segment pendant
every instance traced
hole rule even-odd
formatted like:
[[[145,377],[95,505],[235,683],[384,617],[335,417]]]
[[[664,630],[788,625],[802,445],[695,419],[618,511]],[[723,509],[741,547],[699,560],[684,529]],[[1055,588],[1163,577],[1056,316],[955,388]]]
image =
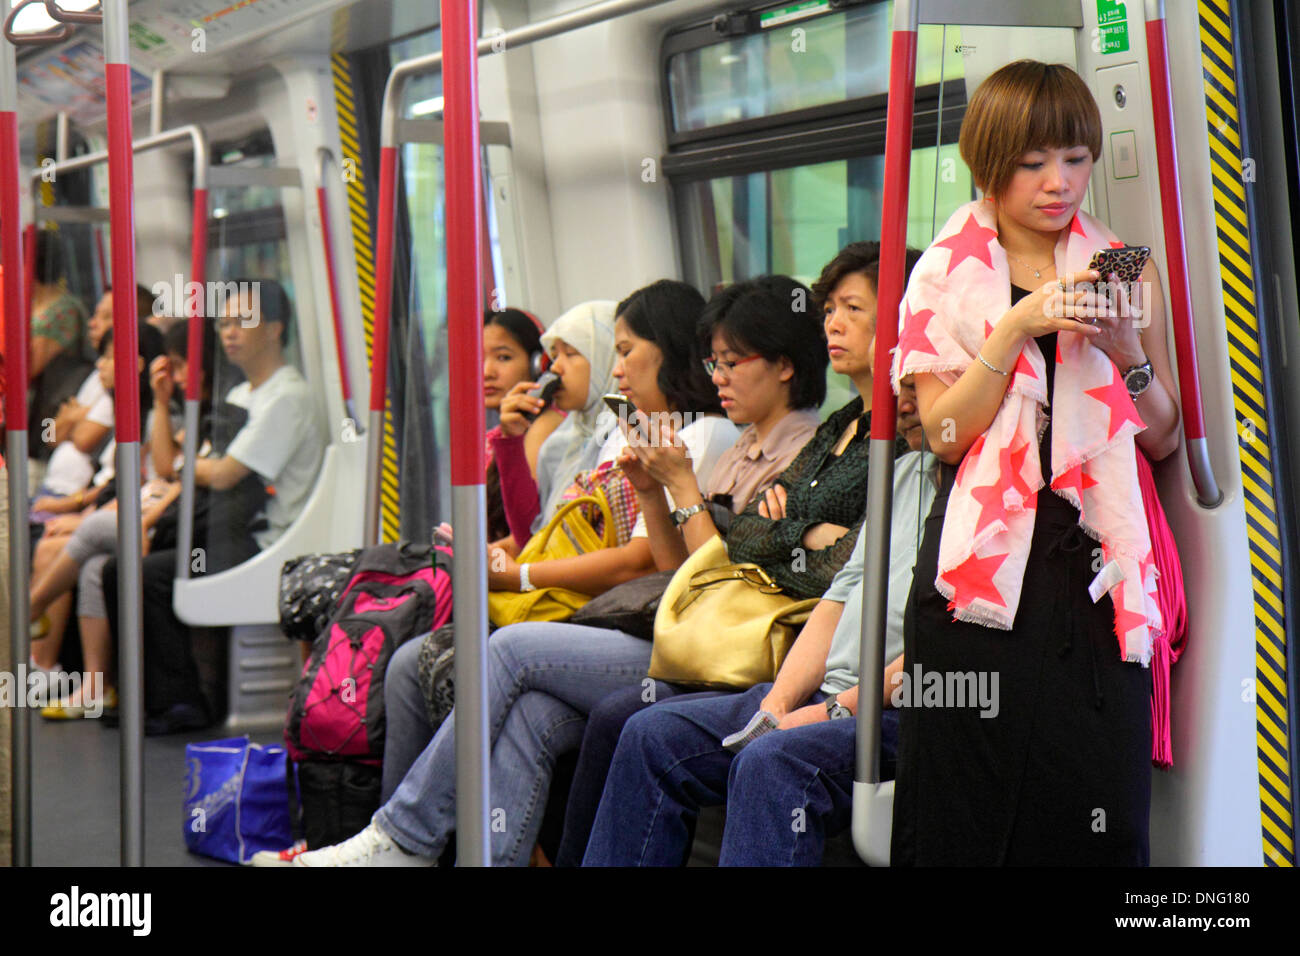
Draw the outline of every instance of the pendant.
[[[1041,276],[1041,272],[1035,269],[1034,273],[1035,279],[1039,279]]]

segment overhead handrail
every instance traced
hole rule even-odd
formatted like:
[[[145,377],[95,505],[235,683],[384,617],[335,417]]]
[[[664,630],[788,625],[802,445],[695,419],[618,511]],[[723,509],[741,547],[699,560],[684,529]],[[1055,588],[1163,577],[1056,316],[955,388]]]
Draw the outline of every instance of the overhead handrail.
[[[28,445],[27,422],[27,393],[29,332],[24,291],[27,270],[22,246],[17,98],[16,51],[8,43],[0,44],[0,260],[4,267],[3,286],[6,448],[9,527],[9,625],[13,667],[23,668],[30,657],[29,604],[29,542],[27,469]],[[17,706],[12,711],[11,783],[12,793],[12,861],[15,866],[30,866],[32,834],[31,709]],[[10,0],[0,0],[0,13],[5,14],[6,36],[12,15]]]
[[[856,851],[869,866],[889,865],[892,822],[893,782],[880,781],[882,701],[880,678],[884,671],[884,640],[886,628],[892,511],[896,404],[890,381],[890,364],[898,336],[898,314],[904,288],[908,197],[914,109],[918,24],[917,0],[895,0],[892,34],[878,279],[878,304],[873,377],[867,508],[861,534],[866,535],[862,606],[852,834]]]
[[[8,13],[4,19],[3,28],[5,38],[14,46],[41,46],[55,44],[68,38],[74,30],[73,26],[66,22],[39,33],[21,34],[13,32],[13,23],[18,13],[27,6],[36,3],[43,3],[43,0],[21,0]],[[45,3],[48,14],[49,5]]]
[[[43,0],[47,13],[54,19],[62,23],[75,24],[98,24],[102,22],[103,16],[102,6],[100,10],[75,11],[62,9],[56,0]]]
[[[442,50],[394,64],[386,83],[381,108],[379,181],[375,267],[376,282],[373,313],[373,343],[371,357],[369,424],[372,438],[367,447],[364,544],[370,546],[378,541],[383,425],[387,387],[392,281],[398,133],[403,92],[409,79],[440,70],[443,60]],[[665,3],[669,0],[607,0],[477,41],[477,56],[511,49]]]
[[[1169,67],[1164,0],[1145,0],[1146,35],[1161,208],[1170,296],[1170,307],[1177,360],[1187,463],[1199,503],[1207,509],[1217,507],[1225,497],[1215,477],[1210,459],[1204,419],[1192,306],[1188,277],[1177,151],[1173,123],[1173,108]]]
[[[363,434],[363,427],[357,417],[353,401],[348,367],[346,357],[346,340],[340,308],[326,185],[326,166],[334,162],[334,154],[328,147],[322,146],[317,149],[316,190],[318,211],[320,220],[337,359],[346,414],[355,434]]]

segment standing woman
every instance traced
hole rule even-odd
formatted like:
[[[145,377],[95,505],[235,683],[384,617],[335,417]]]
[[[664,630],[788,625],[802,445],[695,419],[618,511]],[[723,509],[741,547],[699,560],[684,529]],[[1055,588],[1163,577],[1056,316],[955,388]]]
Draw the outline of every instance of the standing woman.
[[[903,707],[892,847],[894,865],[1145,865],[1149,862],[1150,740],[1150,643],[1160,624],[1149,538],[1136,468],[1135,443],[1157,461],[1178,447],[1179,421],[1158,278],[1150,264],[1131,289],[1112,282],[1113,305],[1091,284],[1111,279],[1087,268],[1094,251],[1122,245],[1102,223],[1079,209],[1102,144],[1100,115],[1084,81],[1066,66],[1020,61],[994,72],[972,96],[959,137],[961,153],[987,198],[958,209],[923,256],[907,288],[892,381],[915,372],[918,405],[930,446],[943,463],[940,489],[925,527],[904,628],[906,673],[985,673],[998,678],[998,715],[952,706]]]

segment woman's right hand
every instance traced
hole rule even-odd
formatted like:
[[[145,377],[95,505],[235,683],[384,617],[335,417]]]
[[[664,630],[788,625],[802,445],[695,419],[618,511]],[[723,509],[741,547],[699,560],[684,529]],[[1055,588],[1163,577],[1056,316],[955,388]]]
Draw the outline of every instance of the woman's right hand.
[[[151,363],[149,369],[149,380],[156,402],[167,404],[171,399],[174,389],[174,382],[171,375],[170,361],[166,355],[156,357]]]
[[[500,426],[503,433],[511,437],[520,437],[527,431],[531,423],[523,416],[522,411],[539,414],[544,410],[545,404],[541,399],[529,396],[525,393],[536,386],[536,382],[524,381],[516,384],[502,400],[499,409]]]
[[[1101,330],[1089,320],[1106,307],[1104,299],[1095,290],[1100,274],[1095,270],[1085,270],[1080,272],[1066,274],[1060,281],[1052,280],[1022,298],[999,324],[1008,323],[1024,339],[1062,331],[1077,332],[1089,337],[1095,336]]]
[[[661,488],[659,484],[647,471],[631,448],[625,448],[617,460],[617,463],[636,492],[643,494],[650,494]]]

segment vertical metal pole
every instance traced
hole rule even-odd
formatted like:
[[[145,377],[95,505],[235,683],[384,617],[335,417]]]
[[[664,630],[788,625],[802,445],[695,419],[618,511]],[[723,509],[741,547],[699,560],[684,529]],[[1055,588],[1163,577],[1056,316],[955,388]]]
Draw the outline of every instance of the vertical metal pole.
[[[486,691],[486,518],[482,453],[485,417],[481,394],[482,358],[480,260],[480,166],[477,82],[477,0],[441,0],[444,96],[450,400],[453,523],[461,546],[454,549],[454,588],[456,715],[456,802],[458,863],[468,866],[490,866],[489,829],[489,760]]]
[[[5,452],[8,468],[9,547],[9,623],[13,665],[19,674],[25,673],[30,655],[29,608],[29,562],[27,464],[28,451],[27,400],[29,315],[25,310],[24,280],[27,273],[20,232],[19,158],[16,63],[14,46],[0,38],[0,257],[4,265],[3,294],[5,358],[5,420],[8,426]],[[31,866],[32,858],[30,709],[15,706],[12,718],[13,743],[11,753],[13,860],[15,866]],[[11,0],[0,0],[0,21],[9,17]]]
[[[882,794],[879,773],[881,706],[889,569],[896,403],[890,382],[891,354],[897,343],[899,306],[904,289],[907,212],[915,87],[918,13],[916,0],[896,0],[892,41],[881,232],[881,255],[877,295],[878,305],[874,367],[868,501],[862,533],[870,535],[865,547],[856,746],[854,841],[859,854],[871,865],[888,864],[892,801]]]
[[[116,475],[118,486],[118,601],[119,681],[121,689],[121,861],[123,866],[142,866],[144,861],[143,774],[143,682],[141,624],[140,396],[137,381],[138,338],[134,259],[133,164],[127,0],[103,0],[103,21],[106,79],[112,260],[115,387]]]
[[[1168,55],[1164,0],[1145,0],[1146,33],[1160,197],[1170,295],[1170,308],[1178,366],[1183,430],[1189,468],[1199,502],[1208,509],[1224,500],[1211,466],[1201,398],[1197,352],[1187,267]]]
[[[181,519],[178,523],[176,577],[183,580],[190,578],[193,538],[193,511],[195,491],[193,464],[197,457],[201,376],[204,365],[203,350],[206,294],[199,294],[193,307],[187,308],[187,363],[188,369],[184,407],[184,460],[186,464],[182,471]],[[208,214],[207,155],[195,149],[195,185],[193,196],[190,279],[201,290],[205,290]],[[208,388],[215,388],[216,383],[208,382]]]

